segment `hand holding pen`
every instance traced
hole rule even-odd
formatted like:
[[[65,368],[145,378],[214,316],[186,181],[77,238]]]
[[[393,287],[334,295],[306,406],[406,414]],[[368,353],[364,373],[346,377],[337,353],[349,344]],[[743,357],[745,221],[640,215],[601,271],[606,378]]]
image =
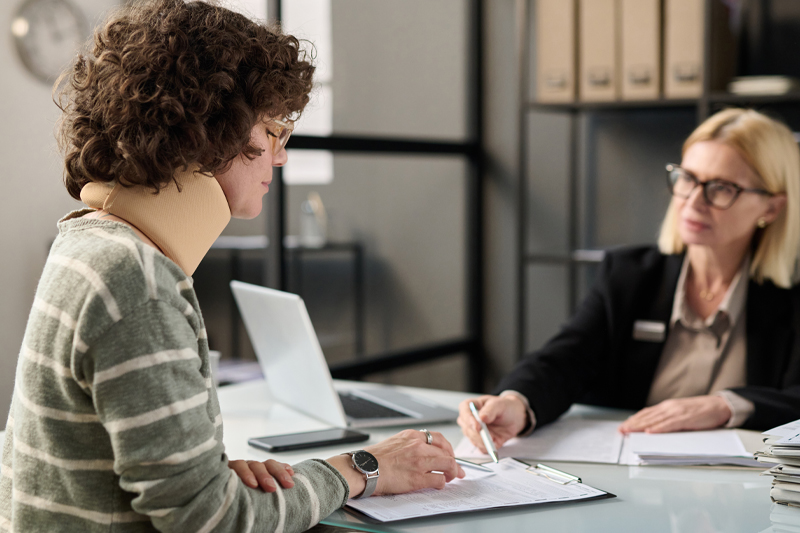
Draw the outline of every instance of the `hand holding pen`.
[[[471,413],[480,426],[479,434],[484,445],[486,451],[494,463],[498,463],[499,459],[495,445],[487,427],[485,423],[481,418],[474,402],[469,402],[469,406]]]
[[[472,443],[484,453],[489,453],[480,434],[482,428],[480,423],[473,414],[469,404],[473,403],[480,419],[486,426],[491,441],[495,448],[500,448],[505,442],[519,434],[524,428],[527,422],[527,410],[521,401],[513,396],[495,396],[485,395],[460,402],[459,411],[459,416],[457,421],[465,436],[469,438]]]

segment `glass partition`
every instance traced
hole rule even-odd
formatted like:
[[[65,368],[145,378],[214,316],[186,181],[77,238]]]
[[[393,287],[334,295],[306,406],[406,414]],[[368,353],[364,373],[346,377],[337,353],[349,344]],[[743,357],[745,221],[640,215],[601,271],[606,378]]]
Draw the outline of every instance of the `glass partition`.
[[[414,0],[392,1],[356,0],[281,0],[281,16],[284,30],[312,42],[318,70],[315,76],[317,85],[309,106],[298,124],[297,133],[304,135],[342,135],[460,141],[468,138],[470,56],[469,19],[471,2],[467,0]]]
[[[287,231],[286,268],[287,289],[301,294],[305,300],[311,317],[330,364],[375,354],[458,338],[466,335],[466,266],[467,248],[466,178],[469,167],[464,156],[334,153],[335,180],[327,184],[286,186]],[[322,242],[316,228],[308,231],[309,197],[318,199],[323,206],[326,231]],[[363,318],[363,340],[356,339],[359,312]],[[363,295],[363,310],[357,310],[359,292]],[[362,353],[356,348],[360,341],[363,347]],[[363,272],[360,279],[354,270]]]

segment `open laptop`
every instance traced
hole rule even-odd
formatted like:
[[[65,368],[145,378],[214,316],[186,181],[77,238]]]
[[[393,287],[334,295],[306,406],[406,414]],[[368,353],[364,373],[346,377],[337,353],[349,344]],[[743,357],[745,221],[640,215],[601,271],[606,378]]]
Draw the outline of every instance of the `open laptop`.
[[[412,396],[390,387],[364,390],[335,391],[328,366],[302,299],[298,295],[232,280],[231,288],[264,375],[272,393],[276,399],[301,412],[335,426],[357,428],[417,424],[454,421],[458,415],[456,411],[442,407],[423,398]]]

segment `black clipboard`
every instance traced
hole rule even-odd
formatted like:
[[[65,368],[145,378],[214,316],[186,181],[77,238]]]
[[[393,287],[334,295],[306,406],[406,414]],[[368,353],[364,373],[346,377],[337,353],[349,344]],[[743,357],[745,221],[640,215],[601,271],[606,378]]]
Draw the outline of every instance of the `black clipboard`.
[[[414,521],[423,521],[453,514],[476,513],[490,513],[528,509],[555,505],[576,504],[587,502],[598,501],[617,497],[616,495],[581,482],[579,478],[566,474],[579,480],[578,482],[601,492],[599,495],[583,498],[524,503],[522,504],[464,510],[446,510],[442,512],[425,516],[386,520],[377,519],[359,510],[346,505],[344,511],[366,524],[371,525],[390,523],[394,524],[403,523],[410,523]],[[526,466],[526,470],[533,474],[532,468],[536,470],[536,466],[517,459],[506,458]],[[555,483],[559,482],[549,479]]]

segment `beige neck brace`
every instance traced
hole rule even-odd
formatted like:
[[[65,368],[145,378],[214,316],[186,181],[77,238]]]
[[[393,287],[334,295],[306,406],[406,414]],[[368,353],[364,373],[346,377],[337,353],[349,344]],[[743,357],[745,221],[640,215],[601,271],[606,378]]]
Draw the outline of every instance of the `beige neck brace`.
[[[91,182],[85,185],[81,191],[81,200],[91,208],[104,210],[132,224],[149,238],[190,277],[201,261],[231,219],[230,209],[223,191],[215,178],[196,173],[193,167],[187,171],[178,171],[175,176],[180,186],[180,193],[174,182],[156,194],[149,188],[140,186],[126,187],[113,183]]]

